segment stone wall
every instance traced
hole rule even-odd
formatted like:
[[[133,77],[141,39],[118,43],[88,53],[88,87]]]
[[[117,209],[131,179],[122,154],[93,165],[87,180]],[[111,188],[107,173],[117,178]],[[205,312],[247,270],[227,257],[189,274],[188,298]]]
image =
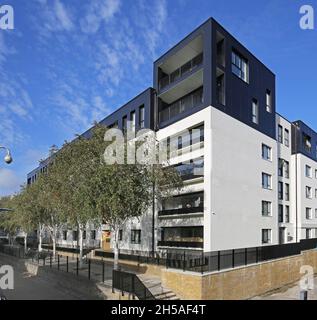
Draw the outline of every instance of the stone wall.
[[[300,268],[304,265],[309,265],[313,267],[316,274],[317,272],[317,250],[309,250],[295,256],[279,259],[257,264],[224,271],[201,275],[196,273],[182,272],[178,270],[161,270],[162,284],[175,292],[181,299],[208,300],[238,300],[251,298],[279,288],[285,285],[293,283],[300,279]]]

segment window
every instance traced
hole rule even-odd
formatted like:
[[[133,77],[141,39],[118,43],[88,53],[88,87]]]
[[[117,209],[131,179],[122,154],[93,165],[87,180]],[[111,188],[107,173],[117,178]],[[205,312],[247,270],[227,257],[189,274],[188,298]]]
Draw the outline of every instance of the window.
[[[311,199],[312,199],[312,188],[308,186],[306,186],[306,198]]]
[[[141,230],[131,230],[131,243],[138,244],[142,243],[141,242]]]
[[[289,130],[287,129],[285,129],[284,143],[286,147],[289,147]]]
[[[312,218],[312,209],[310,208],[306,208],[306,218],[307,220],[311,220]]]
[[[283,205],[279,204],[278,209],[278,222],[281,223],[284,221],[283,216]]]
[[[271,229],[262,229],[262,244],[267,244],[271,243]]]
[[[317,180],[317,168],[315,171],[315,177]]]
[[[84,230],[83,233],[83,240],[87,239],[86,238],[86,230]]]
[[[266,160],[270,160],[272,159],[271,154],[271,148],[268,146],[264,144],[262,144],[262,158]]]
[[[279,158],[278,163],[278,173],[279,177],[283,177],[283,173],[284,161],[283,159]]]
[[[285,174],[285,178],[289,178],[289,162],[284,160],[284,164]]]
[[[255,99],[253,99],[252,102],[252,122],[256,124],[260,123],[259,122],[259,118],[258,101]]]
[[[290,208],[287,204],[285,207],[285,222],[288,223],[290,222]]]
[[[271,184],[272,180],[272,176],[268,174],[264,173],[262,173],[262,187],[265,189],[271,189],[272,183]]]
[[[144,110],[144,106],[143,106],[139,108],[139,125],[140,129],[146,128],[145,127],[145,117]]]
[[[317,209],[315,209],[315,218],[317,218]]]
[[[278,142],[283,143],[283,128],[280,124],[278,127]]]
[[[306,239],[311,239],[312,237],[312,229],[308,228],[306,228]]]
[[[131,125],[131,129],[134,133],[135,132],[136,122],[136,118],[135,111],[133,111],[133,113],[132,111],[130,115]]]
[[[312,178],[312,168],[310,166],[306,165],[305,168],[305,176],[311,178]]]
[[[123,230],[121,229],[119,230],[118,239],[120,241],[122,241],[123,237]]]
[[[92,240],[96,240],[96,230],[91,230],[91,238]]]
[[[73,241],[77,241],[78,239],[78,231],[73,231]]]
[[[63,240],[67,240],[67,230],[64,230],[63,233]]]
[[[122,128],[123,134],[126,134],[127,132],[127,116],[124,116],[122,119]]]
[[[268,90],[266,92],[266,111],[270,113],[272,112],[272,103],[271,92],[272,91]]]
[[[232,72],[241,79],[246,82],[248,82],[248,63],[246,59],[241,56],[241,55],[234,51],[232,51]]]
[[[268,201],[262,201],[262,216],[270,216],[272,215],[271,211],[272,205],[272,203]]]
[[[285,200],[288,201],[290,200],[289,188],[289,184],[285,184]]]
[[[311,137],[304,133],[303,134],[303,142],[304,148],[307,152],[311,152]]]
[[[315,198],[317,198],[317,189],[315,189]]]
[[[283,184],[282,182],[278,182],[278,198],[279,200],[283,200]]]

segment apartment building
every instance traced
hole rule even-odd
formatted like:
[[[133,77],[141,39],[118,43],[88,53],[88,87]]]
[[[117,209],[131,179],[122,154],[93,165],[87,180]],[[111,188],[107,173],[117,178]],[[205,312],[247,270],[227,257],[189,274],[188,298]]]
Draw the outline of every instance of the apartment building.
[[[157,139],[166,142],[170,149],[168,163],[178,170],[184,181],[184,189],[170,199],[157,203],[139,218],[127,222],[120,232],[120,247],[122,251],[134,253],[141,252],[163,251],[169,249],[212,251],[297,242],[301,239],[317,237],[317,133],[300,121],[290,122],[276,112],[275,93],[275,75],[245,47],[213,19],[209,19],[153,63],[153,88],[148,89],[100,122],[109,127],[117,127],[125,131],[129,122],[136,131],[145,128],[155,130]],[[111,230],[105,226],[92,226],[106,250],[106,242],[111,245]],[[28,174],[28,183],[32,183],[41,168],[40,167]],[[74,240],[65,237],[63,243]],[[83,134],[89,136],[89,130]]]

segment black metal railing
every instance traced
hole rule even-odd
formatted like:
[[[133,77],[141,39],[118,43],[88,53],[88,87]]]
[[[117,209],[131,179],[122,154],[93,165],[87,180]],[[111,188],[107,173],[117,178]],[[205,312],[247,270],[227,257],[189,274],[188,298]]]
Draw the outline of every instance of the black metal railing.
[[[169,247],[187,248],[203,248],[203,242],[195,241],[158,241],[158,246]]]
[[[175,82],[179,79],[183,77],[185,75],[201,65],[202,65],[203,61],[203,53],[201,53],[177,69],[172,72],[171,74],[167,75],[161,79],[160,78],[159,85],[160,90]]]
[[[118,270],[113,270],[112,283],[112,288],[114,293],[114,289],[119,290],[123,293],[129,293],[136,297],[140,300],[155,300],[155,298],[148,288],[146,287],[136,274],[131,273]]]
[[[199,106],[202,105],[203,101],[203,89],[202,87],[197,90],[183,97],[169,105],[163,108],[159,113],[159,119],[160,123],[171,120],[172,119],[187,111]]]
[[[184,208],[176,209],[162,210],[158,212],[158,216],[176,215],[188,214],[195,213],[203,213],[204,211],[204,207],[202,206],[200,206],[198,207]]]

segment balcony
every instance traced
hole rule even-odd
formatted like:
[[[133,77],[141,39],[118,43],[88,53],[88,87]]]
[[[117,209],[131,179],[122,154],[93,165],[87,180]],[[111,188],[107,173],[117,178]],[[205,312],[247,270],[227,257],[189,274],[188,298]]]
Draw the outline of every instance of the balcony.
[[[199,106],[202,105],[203,101],[203,88],[199,88],[199,89],[193,92],[169,105],[159,112],[159,119],[160,123],[168,121],[189,110]]]
[[[170,74],[167,75],[160,80],[159,81],[159,89],[160,91],[168,86],[173,83],[184,77],[188,74],[196,69],[203,64],[203,53],[200,53],[195,57],[181,66]]]
[[[203,247],[203,241],[192,241],[194,242],[188,241],[158,241],[158,246],[164,247],[168,247],[187,248],[197,248],[202,249]]]
[[[204,207],[202,206],[198,206],[200,207],[186,208],[174,209],[164,210],[160,210],[158,213],[159,218],[161,216],[179,215],[193,214],[196,213],[203,213],[204,211]]]

